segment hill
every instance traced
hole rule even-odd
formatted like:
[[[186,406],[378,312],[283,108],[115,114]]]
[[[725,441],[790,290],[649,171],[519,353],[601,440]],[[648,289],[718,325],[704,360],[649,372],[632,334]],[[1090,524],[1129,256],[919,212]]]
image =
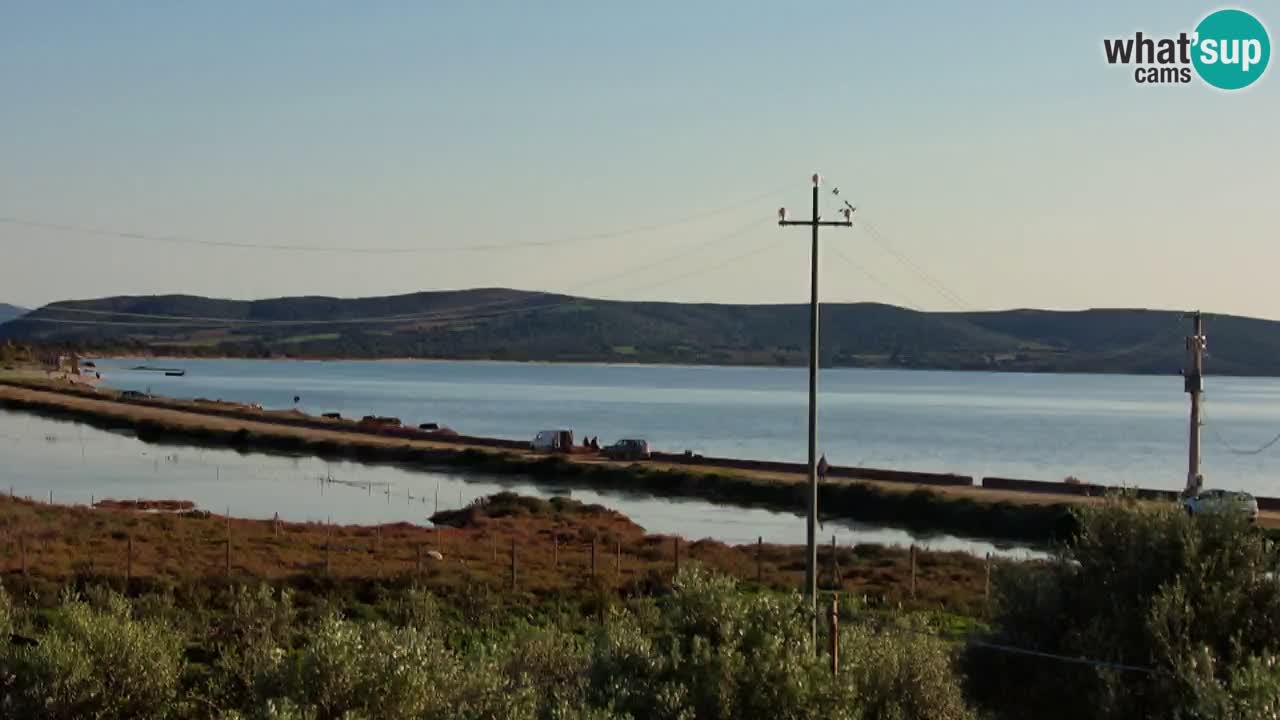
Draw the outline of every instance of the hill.
[[[0,303],[0,324],[18,317],[29,311],[25,308],[3,303]]]
[[[211,356],[357,358],[413,357],[547,361],[604,361],[798,365],[807,363],[808,313],[807,305],[743,305],[608,301],[503,289],[478,289],[355,299],[299,297],[240,302],[189,296],[118,297],[54,303],[0,326],[0,340],[43,343],[87,350]],[[1070,311],[920,312],[882,304],[825,304],[822,313],[822,363],[827,366],[1087,372],[1178,373],[1183,361],[1183,338],[1189,327],[1179,312],[1133,309]],[[1232,316],[1213,316],[1208,322],[1212,350],[1210,370],[1216,374],[1280,375],[1280,322]]]

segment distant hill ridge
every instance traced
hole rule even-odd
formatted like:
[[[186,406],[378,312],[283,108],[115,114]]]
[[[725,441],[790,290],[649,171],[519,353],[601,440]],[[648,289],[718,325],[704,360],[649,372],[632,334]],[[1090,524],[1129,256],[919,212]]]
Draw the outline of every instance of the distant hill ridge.
[[[802,365],[807,361],[808,305],[752,305],[609,301],[506,289],[475,289],[353,299],[302,297],[239,301],[179,295],[102,298],[54,303],[0,325],[0,339],[61,345],[89,350],[247,357],[379,358],[400,357],[542,361],[664,362],[702,364]],[[822,364],[832,366],[1071,372],[1179,373],[1183,360],[1184,336],[1189,328],[1179,311],[1123,309],[1072,311],[1018,310],[982,312],[922,312],[876,303],[830,304],[822,306]],[[1216,315],[1207,318],[1210,373],[1235,375],[1280,375],[1280,321]]]
[[[29,311],[25,308],[4,303],[0,303],[0,323],[7,322]]]

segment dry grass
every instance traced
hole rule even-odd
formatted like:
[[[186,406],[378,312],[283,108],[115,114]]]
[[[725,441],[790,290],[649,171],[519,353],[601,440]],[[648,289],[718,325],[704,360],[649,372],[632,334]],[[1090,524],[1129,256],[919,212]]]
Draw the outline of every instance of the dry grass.
[[[19,498],[0,497],[0,571],[12,581],[25,579],[27,585],[50,592],[76,579],[95,578],[145,585],[167,584],[185,585],[229,576],[236,580],[254,579],[308,585],[327,580],[389,582],[410,579],[442,595],[478,586],[529,597],[583,597],[604,591],[625,595],[663,592],[674,572],[677,543],[682,564],[694,561],[736,577],[776,589],[799,588],[803,578],[803,547],[764,545],[731,546],[706,540],[689,544],[669,536],[649,535],[623,515],[594,506],[520,498],[523,509],[511,510],[509,501],[469,512],[457,527],[422,527],[401,523],[377,526],[333,525],[230,518],[197,511],[176,513],[50,505]],[[910,567],[908,550],[869,545],[836,549],[839,590],[865,597],[870,604],[974,612],[982,607],[985,569],[982,560],[960,553],[919,553],[916,600],[910,598]],[[830,548],[821,548],[822,586],[830,588]],[[515,588],[511,576],[513,551],[516,559]],[[592,571],[592,543],[595,547],[595,575]]]

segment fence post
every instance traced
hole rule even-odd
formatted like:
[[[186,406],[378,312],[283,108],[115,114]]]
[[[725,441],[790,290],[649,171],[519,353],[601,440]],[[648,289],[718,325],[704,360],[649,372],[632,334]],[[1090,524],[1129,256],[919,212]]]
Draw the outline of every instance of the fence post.
[[[558,569],[559,563],[558,540],[558,536],[553,534],[553,566]]]
[[[511,543],[510,570],[510,579],[511,591],[514,592],[517,588],[517,552],[516,539],[512,536]]]
[[[673,538],[674,575],[678,576],[680,571],[680,540],[678,536]]]
[[[837,560],[836,556],[837,550],[836,537],[833,533],[831,541],[831,553],[829,563],[831,586],[833,590],[839,588],[839,580],[837,576]]]
[[[324,566],[325,574],[329,575],[331,570],[330,555],[331,555],[330,550],[332,542],[331,539],[332,535],[331,526],[326,525],[326,529],[324,559]]]
[[[621,575],[621,568],[622,558],[620,541],[617,541],[615,548],[616,553],[615,560],[615,573],[620,579]]]
[[[914,544],[910,546],[910,598],[915,601],[916,595],[917,555],[917,549]]]
[[[838,674],[839,668],[839,644],[838,631],[839,627],[838,608],[838,593],[832,593],[829,614],[829,627],[830,635],[829,640],[830,662],[831,671],[833,676]]]
[[[49,492],[49,504],[52,505],[54,504],[54,493],[52,489]]]
[[[591,578],[595,579],[597,567],[596,560],[597,539],[593,536],[591,540],[590,553],[590,568]]]
[[[757,542],[756,553],[757,577],[757,583],[763,585],[762,545],[762,536],[758,536]]]
[[[497,540],[496,534],[490,536],[491,540],[491,548],[493,561],[496,563],[498,559]]]
[[[988,614],[990,611],[990,595],[991,573],[991,554],[987,552],[985,560],[984,600],[984,608]]]

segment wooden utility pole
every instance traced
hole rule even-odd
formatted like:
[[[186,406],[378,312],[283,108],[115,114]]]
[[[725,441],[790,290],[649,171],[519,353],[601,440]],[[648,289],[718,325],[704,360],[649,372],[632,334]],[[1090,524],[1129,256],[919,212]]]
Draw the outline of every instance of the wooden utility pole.
[[[1201,404],[1203,389],[1203,358],[1206,347],[1202,314],[1198,311],[1185,313],[1184,317],[1193,320],[1194,327],[1193,335],[1186,337],[1186,347],[1188,355],[1188,366],[1184,373],[1184,389],[1190,396],[1190,416],[1187,481],[1184,496],[1189,497],[1198,494],[1203,484],[1203,478],[1200,471],[1201,455]]]
[[[812,211],[810,220],[798,221],[788,220],[786,208],[779,209],[779,226],[807,226],[811,228],[811,287],[810,320],[809,395],[808,420],[808,467],[809,485],[807,515],[807,533],[806,568],[804,593],[810,602],[810,626],[813,645],[817,648],[817,543],[816,538],[818,505],[817,434],[817,387],[819,354],[819,227],[824,226],[852,227],[851,208],[843,210],[843,221],[821,221],[819,211],[819,189],[822,179],[816,172],[812,177]]]

